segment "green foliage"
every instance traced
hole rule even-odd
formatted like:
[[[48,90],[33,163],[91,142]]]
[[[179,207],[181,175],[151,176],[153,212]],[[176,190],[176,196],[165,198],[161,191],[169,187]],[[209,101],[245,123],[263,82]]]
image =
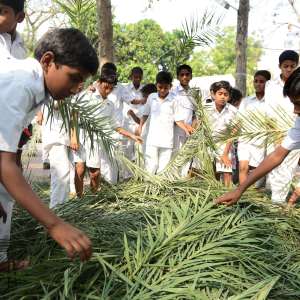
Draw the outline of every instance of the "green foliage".
[[[228,27],[224,29],[223,33],[216,37],[215,46],[210,49],[203,50],[195,52],[190,62],[193,69],[194,76],[200,76],[222,74],[235,74],[235,61],[236,55],[235,44],[236,32],[234,27]],[[253,92],[252,84],[253,76],[257,68],[257,64],[263,52],[261,46],[261,42],[252,36],[248,36],[247,63],[248,92]]]

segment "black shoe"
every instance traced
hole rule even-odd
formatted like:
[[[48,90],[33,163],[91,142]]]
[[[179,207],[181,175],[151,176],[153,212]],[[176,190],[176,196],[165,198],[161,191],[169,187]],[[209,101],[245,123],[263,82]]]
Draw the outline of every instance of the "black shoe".
[[[50,163],[46,162],[44,162],[43,165],[43,169],[45,170],[50,169]]]

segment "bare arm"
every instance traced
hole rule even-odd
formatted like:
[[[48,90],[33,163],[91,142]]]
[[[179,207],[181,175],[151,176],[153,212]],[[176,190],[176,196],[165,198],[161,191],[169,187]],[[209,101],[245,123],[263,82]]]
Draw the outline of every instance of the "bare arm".
[[[118,133],[133,140],[138,143],[143,143],[143,141],[141,137],[134,134],[128,131],[121,127],[118,127],[116,130]]]
[[[231,167],[232,163],[231,165],[231,160],[229,158],[229,153],[232,143],[233,142],[227,142],[223,153],[221,157],[220,158],[223,164],[228,167]]]
[[[141,135],[142,131],[142,129],[148,118],[148,115],[143,115],[143,116],[140,120],[140,122],[139,127],[137,131],[138,131],[138,135]]]
[[[190,135],[190,131],[188,129],[186,125],[183,121],[176,121],[175,123],[182,129],[183,129],[188,136]]]
[[[131,110],[128,110],[127,114],[132,117],[132,119],[136,122],[134,123],[140,124],[140,118],[136,116],[136,115],[133,110],[129,109]]]
[[[4,186],[10,195],[24,208],[38,221],[47,229],[52,238],[58,242],[66,251],[69,256],[73,257],[78,253],[83,261],[87,259],[91,256],[91,241],[83,233],[74,227],[67,223],[66,223],[52,212],[40,199],[32,190],[26,181],[16,163],[16,154],[14,153],[0,151],[0,181]]]
[[[279,145],[275,150],[275,151],[268,155],[254,171],[250,173],[250,174],[244,182],[233,191],[227,193],[220,197],[215,200],[215,203],[220,204],[222,203],[227,205],[231,205],[237,202],[245,191],[245,190],[259,179],[263,177],[272,170],[276,167],[281,164],[290,151],[286,149]]]

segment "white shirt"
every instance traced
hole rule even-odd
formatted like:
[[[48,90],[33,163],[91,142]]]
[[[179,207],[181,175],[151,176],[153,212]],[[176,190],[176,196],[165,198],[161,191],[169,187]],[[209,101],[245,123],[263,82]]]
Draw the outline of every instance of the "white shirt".
[[[27,126],[34,117],[41,104],[47,100],[48,98],[45,88],[43,72],[42,68],[39,62],[34,59],[16,60],[18,59],[0,57],[0,116],[0,151],[16,152],[18,144],[23,128]]]
[[[281,79],[280,77],[274,80],[266,82],[265,92],[265,96],[266,114],[271,117],[276,119],[279,123],[280,125],[280,118],[276,112],[277,111],[281,111],[289,115],[294,120],[296,116],[293,112],[294,111],[294,107],[288,97],[284,97],[283,95],[283,91],[284,83]]]
[[[227,127],[235,117],[237,110],[234,106],[228,103],[227,102],[224,108],[223,108],[221,112],[219,112],[216,108],[215,102],[213,102],[211,106],[206,106],[205,108],[208,114],[209,121],[211,125],[213,136],[215,137],[222,133]]]
[[[147,102],[145,106],[144,115],[149,116],[147,121],[150,121],[148,134],[147,139],[147,145],[165,148],[173,148],[174,140],[174,129],[175,121],[180,121],[175,99],[171,93],[164,99],[159,99],[158,93],[154,93],[148,96]]]
[[[109,100],[114,104],[116,115],[118,118],[118,120],[117,120],[119,124],[123,124],[123,104],[124,86],[119,83],[114,87],[114,88],[112,92],[108,95],[108,100]]]
[[[288,150],[291,150],[300,149],[300,117],[298,116],[297,115],[295,122],[294,127],[290,128],[287,135],[283,141],[281,145],[284,148]]]
[[[13,40],[12,42],[11,35],[7,33],[1,33],[0,36],[0,49],[1,55],[5,55],[1,53],[3,52],[4,54],[7,50],[6,56],[8,54],[13,57],[19,59],[23,59],[27,56],[23,40],[20,34],[17,31],[16,36],[14,42]]]
[[[253,95],[247,97],[242,100],[237,113],[242,114],[243,118],[247,117],[247,114],[252,113],[250,114],[256,113],[265,115],[266,111],[266,109],[265,98],[259,99],[255,96],[257,95]],[[261,146],[264,143],[265,139],[254,139],[250,141],[250,143],[257,146]],[[243,142],[243,139],[239,139],[239,142]]]
[[[144,110],[144,105],[140,104],[137,105],[131,104],[131,101],[135,99],[139,100],[143,98],[143,96],[141,90],[142,89],[144,85],[141,84],[137,90],[134,86],[133,83],[130,83],[124,87],[124,92],[123,99],[125,103],[124,104],[123,110],[124,126],[126,129],[130,125],[137,125],[136,123],[131,116],[128,116],[127,112],[131,109],[135,114],[136,116],[140,118],[143,116]]]
[[[178,111],[180,120],[187,124],[191,125],[193,120],[193,116],[195,109],[195,102],[189,94],[188,90],[185,89],[180,85],[178,86],[172,90],[172,92],[177,102],[178,107]],[[185,131],[178,126],[176,124],[174,134],[177,136],[184,136],[185,138],[186,134]]]

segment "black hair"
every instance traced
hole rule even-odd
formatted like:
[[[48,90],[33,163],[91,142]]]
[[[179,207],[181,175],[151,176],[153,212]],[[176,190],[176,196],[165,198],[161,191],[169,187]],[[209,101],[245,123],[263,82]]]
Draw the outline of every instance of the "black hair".
[[[144,97],[145,97],[151,94],[152,93],[158,92],[157,91],[157,89],[155,84],[151,83],[149,83],[142,87],[141,92]]]
[[[192,73],[192,69],[189,65],[185,64],[183,64],[181,65],[176,68],[176,72],[177,76],[178,76],[181,70],[187,70],[191,75]]]
[[[173,79],[172,74],[170,72],[166,71],[161,71],[157,74],[156,79],[156,83],[163,84],[170,84],[171,86]]]
[[[300,97],[300,67],[296,68],[286,81],[283,90],[283,95],[292,98]]]
[[[34,57],[39,61],[45,53],[49,51],[53,52],[54,58],[55,63],[72,67],[77,68],[81,68],[88,72],[92,75],[95,75],[98,69],[99,65],[98,58],[96,52],[90,43],[87,38],[82,32],[77,29],[73,28],[60,28],[50,30],[41,38],[34,52]]]
[[[0,0],[0,4],[11,7],[14,11],[15,13],[24,12],[24,10],[25,0]]]
[[[100,75],[99,77],[99,81],[102,82],[108,83],[114,85],[116,85],[117,79],[116,81],[116,77],[117,77],[115,72],[111,70],[103,70]]]
[[[143,72],[142,68],[137,66],[138,67],[134,67],[131,69],[130,76],[130,77],[134,74],[138,74],[142,76],[143,76]]]
[[[271,79],[271,73],[267,70],[259,70],[255,72],[254,77],[255,78],[257,76],[263,76],[266,80],[267,81]]]
[[[286,50],[282,52],[279,57],[279,65],[280,65],[286,60],[290,60],[296,62],[298,65],[299,61],[299,57],[298,53],[292,50]]]
[[[101,72],[105,70],[111,70],[115,72],[116,74],[117,72],[117,68],[115,64],[111,62],[106,62],[106,63],[102,65],[101,70]]]
[[[223,88],[224,89],[228,91],[230,94],[232,88],[229,82],[227,81],[219,81],[214,83],[211,86],[211,91],[212,89],[213,93],[215,93],[219,90]]]
[[[231,88],[230,96],[230,100],[227,102],[229,103],[233,105],[234,105],[239,102],[240,102],[240,101],[243,97],[242,92],[238,89],[234,87]]]
[[[217,82],[215,82],[211,84],[209,89],[211,93],[215,88],[215,86]]]

